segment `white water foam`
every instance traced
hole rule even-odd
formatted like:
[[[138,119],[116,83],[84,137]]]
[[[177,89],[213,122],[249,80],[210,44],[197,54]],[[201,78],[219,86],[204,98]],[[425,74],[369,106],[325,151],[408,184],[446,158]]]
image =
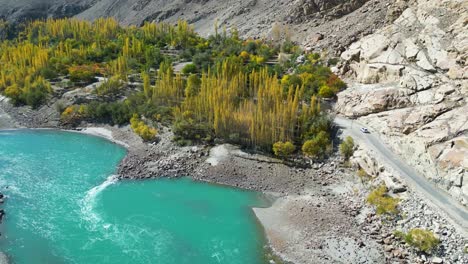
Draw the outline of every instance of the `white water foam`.
[[[81,209],[82,217],[85,221],[89,223],[92,231],[95,231],[101,223],[102,220],[98,213],[95,212],[94,209],[96,202],[96,197],[104,190],[109,186],[116,183],[118,179],[117,175],[110,175],[104,182],[99,185],[94,187],[87,192],[85,196],[81,201]],[[107,229],[110,227],[110,224],[104,223],[101,226]]]

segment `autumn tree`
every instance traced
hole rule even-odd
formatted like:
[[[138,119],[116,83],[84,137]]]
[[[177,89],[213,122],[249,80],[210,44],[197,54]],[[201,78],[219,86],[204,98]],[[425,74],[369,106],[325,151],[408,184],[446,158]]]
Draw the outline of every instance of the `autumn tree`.
[[[157,134],[157,130],[155,128],[149,127],[146,123],[141,120],[137,114],[134,114],[130,121],[131,127],[134,132],[138,135],[145,141],[149,141],[154,140]]]
[[[294,144],[288,141],[289,142],[277,142],[274,144],[273,145],[273,151],[275,155],[282,158],[286,158],[290,156],[295,150],[295,148]]]

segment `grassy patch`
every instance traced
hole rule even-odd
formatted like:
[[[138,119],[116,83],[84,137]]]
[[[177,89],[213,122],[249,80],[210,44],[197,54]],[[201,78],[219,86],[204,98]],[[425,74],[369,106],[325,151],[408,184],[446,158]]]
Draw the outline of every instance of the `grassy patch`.
[[[399,199],[389,196],[387,187],[385,185],[381,185],[370,193],[367,198],[367,202],[375,206],[376,206],[376,210],[378,215],[385,214],[389,214],[394,215],[399,213],[398,207],[399,201]]]
[[[396,231],[395,233],[399,232],[397,237],[401,238],[409,245],[418,249],[423,252],[429,253],[433,250],[439,245],[440,241],[431,231],[423,229],[416,228],[412,229],[406,234],[400,231]]]

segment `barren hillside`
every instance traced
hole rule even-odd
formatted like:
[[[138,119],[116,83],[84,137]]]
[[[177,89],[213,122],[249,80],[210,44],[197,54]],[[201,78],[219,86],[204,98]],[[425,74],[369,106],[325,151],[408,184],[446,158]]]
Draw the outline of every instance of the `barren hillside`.
[[[30,0],[15,1],[11,0],[0,0],[3,7],[0,11],[0,17],[12,21],[21,21],[39,18],[75,16],[86,19],[92,20],[99,17],[114,17],[124,25],[139,25],[147,21],[165,21],[176,23],[179,18],[191,22],[202,35],[209,35],[214,29],[214,24],[217,19],[220,27],[237,27],[243,36],[257,38],[268,37],[274,23],[278,23],[288,28],[293,38],[301,42],[312,45],[318,49],[325,48],[331,52],[342,51],[352,42],[365,35],[370,34],[387,23],[398,11],[393,1],[387,0],[282,0],[278,1],[256,0],[219,1],[215,0],[103,0],[42,0],[38,1]]]

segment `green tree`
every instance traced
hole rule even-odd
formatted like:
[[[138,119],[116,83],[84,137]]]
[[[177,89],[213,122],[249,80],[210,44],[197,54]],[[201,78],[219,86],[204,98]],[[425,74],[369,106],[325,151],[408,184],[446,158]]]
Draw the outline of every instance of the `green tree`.
[[[144,72],[143,74],[142,72],[143,86],[144,93],[146,97],[147,98],[152,98],[152,89],[150,81],[150,78],[148,73]]]
[[[183,74],[187,76],[191,74],[193,74],[197,73],[197,66],[195,64],[191,63],[192,64],[188,64],[184,66],[182,70],[182,74]]]
[[[303,154],[309,157],[323,157],[331,147],[331,142],[329,134],[328,135],[325,131],[321,131],[313,138],[314,139],[308,140],[303,144],[302,149]]]
[[[188,97],[192,97],[197,95],[200,89],[201,84],[201,80],[200,79],[197,75],[193,74],[191,74],[187,79],[187,84],[185,90],[185,96]]]
[[[345,160],[349,160],[349,158],[353,155],[354,151],[354,141],[352,137],[348,136],[340,145],[339,148],[342,155],[344,156]]]

